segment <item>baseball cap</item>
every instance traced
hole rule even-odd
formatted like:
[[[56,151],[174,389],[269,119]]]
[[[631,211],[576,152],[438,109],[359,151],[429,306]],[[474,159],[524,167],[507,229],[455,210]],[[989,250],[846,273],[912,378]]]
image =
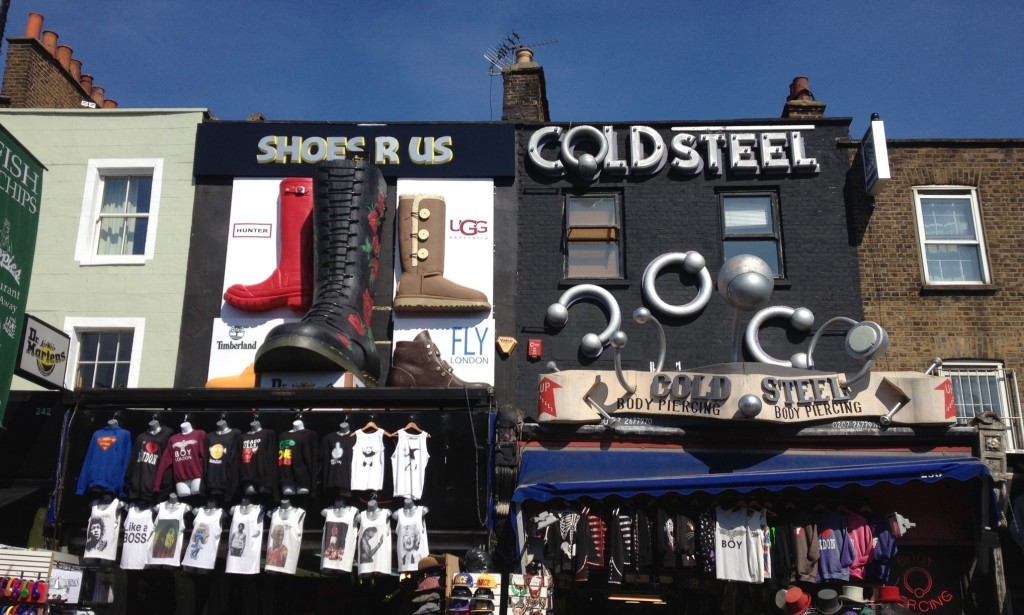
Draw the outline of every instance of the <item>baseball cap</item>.
[[[471,590],[468,586],[456,586],[452,588],[451,595],[454,598],[471,598],[473,594]]]
[[[461,572],[454,575],[453,580],[453,586],[466,586],[468,587],[473,585],[473,577],[467,573]]]
[[[497,583],[495,577],[490,574],[480,574],[477,578],[477,588],[486,588],[493,589],[497,587]]]
[[[492,590],[484,587],[480,587],[474,592],[473,597],[476,598],[490,600],[494,600],[494,594]]]
[[[453,598],[449,607],[449,612],[470,612],[470,600],[468,599]]]

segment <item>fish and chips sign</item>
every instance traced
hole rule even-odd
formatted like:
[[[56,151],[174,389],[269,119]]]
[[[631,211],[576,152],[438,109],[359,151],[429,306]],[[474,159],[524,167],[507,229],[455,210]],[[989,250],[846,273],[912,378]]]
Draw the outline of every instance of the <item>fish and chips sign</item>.
[[[804,370],[758,363],[730,363],[679,372],[623,371],[621,381],[615,371],[576,370],[542,374],[539,379],[538,421],[550,423],[597,423],[603,419],[632,416],[689,418],[795,424],[819,421],[878,418],[887,417],[894,424],[949,424],[957,419],[951,381],[947,378],[912,372],[891,372],[871,373],[852,385],[847,385],[845,374]]]

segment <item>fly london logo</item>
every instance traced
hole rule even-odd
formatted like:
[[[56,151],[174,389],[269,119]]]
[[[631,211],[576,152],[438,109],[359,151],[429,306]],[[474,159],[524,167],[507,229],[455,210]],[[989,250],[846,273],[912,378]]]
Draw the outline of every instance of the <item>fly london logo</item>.
[[[228,336],[231,341],[217,341],[217,350],[255,350],[257,347],[257,343],[255,340],[251,342],[244,342],[243,339],[245,335],[245,329],[237,326],[232,326],[228,332]]]
[[[13,244],[11,234],[11,224],[9,220],[5,218],[3,226],[0,230],[0,268],[7,271],[12,277],[16,283],[20,286],[21,269],[17,265],[13,252]]]

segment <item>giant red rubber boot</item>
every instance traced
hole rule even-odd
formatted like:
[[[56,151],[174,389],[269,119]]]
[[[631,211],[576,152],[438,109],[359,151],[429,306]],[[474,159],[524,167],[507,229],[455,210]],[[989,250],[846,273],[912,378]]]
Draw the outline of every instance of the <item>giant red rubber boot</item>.
[[[263,312],[285,306],[298,311],[305,311],[309,309],[312,293],[312,217],[313,199],[311,178],[286,178],[280,182],[280,200],[278,233],[280,240],[280,253],[278,266],[264,281],[250,285],[234,284],[225,291],[224,298],[226,303],[241,310],[252,312]]]

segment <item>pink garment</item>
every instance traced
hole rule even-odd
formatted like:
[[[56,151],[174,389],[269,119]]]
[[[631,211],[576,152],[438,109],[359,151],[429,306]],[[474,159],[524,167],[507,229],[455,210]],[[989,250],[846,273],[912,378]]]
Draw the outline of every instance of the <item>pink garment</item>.
[[[855,557],[850,569],[850,578],[863,579],[865,574],[865,568],[873,557],[873,547],[874,535],[871,527],[863,515],[853,512],[847,514],[847,522],[849,534],[854,546]]]

